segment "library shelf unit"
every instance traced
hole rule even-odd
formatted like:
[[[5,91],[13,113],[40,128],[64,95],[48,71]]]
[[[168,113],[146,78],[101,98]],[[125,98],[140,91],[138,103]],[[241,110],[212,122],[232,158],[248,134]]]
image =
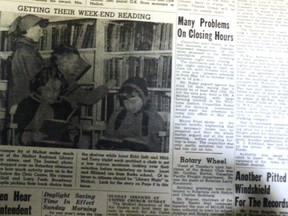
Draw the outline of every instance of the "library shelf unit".
[[[6,102],[7,98],[6,98],[8,83],[6,69],[8,66],[6,61],[8,57],[12,54],[12,52],[7,50],[9,49],[6,47],[8,46],[7,37],[8,28],[6,27],[0,26],[0,125],[1,123],[0,129],[3,130],[5,121],[6,113]]]
[[[84,88],[94,88],[105,83],[110,79],[116,79],[116,86],[111,89],[107,97],[96,104],[92,106],[87,106],[81,105],[81,115],[80,119],[82,132],[91,136],[90,140],[91,144],[88,148],[94,149],[99,136],[105,128],[105,124],[114,110],[119,106],[117,98],[117,93],[121,85],[128,77],[137,76],[145,78],[147,83],[149,93],[152,103],[160,114],[164,117],[164,121],[169,122],[170,104],[172,56],[172,24],[162,23],[145,22],[118,20],[90,19],[91,18],[77,19],[64,19],[58,20],[53,17],[53,21],[47,26],[39,43],[39,50],[44,59],[49,59],[51,52],[57,45],[66,43],[76,47],[79,51],[81,56],[92,65],[89,71],[79,80],[79,84]],[[11,39],[7,39],[7,27],[5,28],[0,28],[0,41],[1,79],[5,78],[3,67],[5,66],[5,60],[11,53]],[[167,131],[169,128],[168,123],[167,124]]]
[[[109,94],[106,99],[94,106],[94,110],[96,122],[102,121],[107,122],[112,112],[120,106],[117,98],[117,93],[124,81],[133,76],[143,77],[146,81],[148,88],[151,103],[163,119],[166,124],[166,130],[169,130],[171,91],[172,50],[172,24],[147,22],[106,20],[97,20],[96,59],[96,80],[100,80],[104,83],[111,79],[116,79],[116,86],[110,90]],[[167,144],[164,150],[167,152]],[[105,110],[103,113],[99,110]],[[90,109],[90,114],[92,113]]]

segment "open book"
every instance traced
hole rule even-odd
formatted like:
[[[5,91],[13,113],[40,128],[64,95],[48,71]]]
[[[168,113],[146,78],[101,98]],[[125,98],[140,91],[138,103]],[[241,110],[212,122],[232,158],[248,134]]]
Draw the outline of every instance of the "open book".
[[[77,110],[77,108],[74,108],[67,118],[66,120],[54,119],[47,119],[43,120],[42,124],[40,127],[39,131],[47,135],[47,138],[45,139],[50,140],[61,141],[67,132],[69,127],[70,121],[72,117],[75,113]]]
[[[150,152],[148,145],[136,139],[132,138],[119,139],[113,138],[101,137],[98,142],[96,146],[100,149],[107,150],[121,150],[125,151],[126,150],[133,151]]]

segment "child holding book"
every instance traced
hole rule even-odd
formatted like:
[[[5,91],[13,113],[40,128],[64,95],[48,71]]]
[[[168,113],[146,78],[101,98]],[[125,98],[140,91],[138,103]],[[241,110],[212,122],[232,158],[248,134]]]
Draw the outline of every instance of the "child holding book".
[[[52,65],[58,68],[68,82],[68,87],[65,93],[65,95],[73,105],[80,105],[78,104],[91,105],[95,104],[99,101],[107,96],[109,89],[113,87],[116,83],[116,81],[112,79],[105,84],[100,85],[96,88],[91,89],[87,90],[86,89],[82,89],[78,83],[78,81],[91,67],[91,65],[81,57],[79,51],[74,47],[66,44],[62,44],[54,48],[50,60]]]
[[[132,77],[125,81],[121,87],[118,94],[120,103],[120,108],[112,114],[109,120],[103,139],[99,142],[98,147],[101,149],[112,149],[140,151],[159,152],[161,151],[160,141],[158,137],[158,132],[164,129],[164,122],[160,115],[152,107],[148,98],[148,91],[146,82],[143,78],[137,77]],[[121,140],[124,142],[117,146],[117,143],[111,144],[111,140]]]
[[[67,82],[61,73],[56,68],[50,67],[45,67],[31,80],[30,87],[32,94],[28,97],[24,99],[19,103],[15,114],[14,121],[18,126],[16,132],[16,136],[18,144],[28,146],[35,146],[43,140],[47,139],[48,135],[40,131],[44,121],[44,120],[49,119],[66,120],[73,111],[71,104],[64,98],[60,96],[67,86]],[[59,141],[75,141],[71,134],[74,133],[76,129],[75,124],[71,123],[67,131]]]

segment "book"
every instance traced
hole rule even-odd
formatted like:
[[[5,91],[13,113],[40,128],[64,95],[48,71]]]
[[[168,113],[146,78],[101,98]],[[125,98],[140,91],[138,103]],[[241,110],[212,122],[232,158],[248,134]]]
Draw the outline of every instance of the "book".
[[[82,48],[83,46],[84,41],[85,39],[85,35],[87,38],[86,31],[87,33],[87,28],[88,24],[86,23],[82,24],[79,28],[79,33],[75,44],[76,48]]]
[[[69,128],[71,118],[75,113],[77,110],[77,108],[74,108],[67,118],[66,120],[56,119],[44,119],[40,127],[39,131],[47,135],[47,138],[44,139],[48,140],[59,141],[63,141],[63,139]]]

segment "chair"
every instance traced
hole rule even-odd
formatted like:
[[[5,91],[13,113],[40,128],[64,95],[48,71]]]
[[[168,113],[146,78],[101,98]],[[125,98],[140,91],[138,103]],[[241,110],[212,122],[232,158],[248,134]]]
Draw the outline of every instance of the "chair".
[[[170,112],[158,112],[158,113],[162,118],[164,122],[164,129],[166,130],[160,131],[158,133],[158,137],[160,138],[161,142],[161,152],[168,152],[169,150],[169,136],[170,120]]]
[[[106,130],[106,124],[108,121],[109,112],[111,114],[115,109],[119,105],[115,105],[113,110],[107,111],[111,108],[108,105],[110,100],[116,103],[118,102],[117,95],[117,91],[113,91],[109,93],[110,97],[107,95],[106,97],[99,101],[95,104],[91,106],[89,106],[81,105],[80,122],[80,137],[79,142],[80,148],[96,149],[97,148],[97,144],[104,131]],[[89,146],[87,146],[87,143],[89,143]]]
[[[106,129],[106,123],[103,121],[96,121],[91,120],[87,125],[87,123],[84,118],[80,119],[80,133],[79,142],[78,142],[81,147],[79,148],[87,148],[88,146],[85,145],[85,143],[89,142],[89,150],[90,149],[95,149],[100,136],[102,136],[103,131]],[[85,142],[85,133],[90,133],[90,139],[86,140]],[[86,138],[87,139],[87,135]],[[92,121],[92,124],[91,122]]]

